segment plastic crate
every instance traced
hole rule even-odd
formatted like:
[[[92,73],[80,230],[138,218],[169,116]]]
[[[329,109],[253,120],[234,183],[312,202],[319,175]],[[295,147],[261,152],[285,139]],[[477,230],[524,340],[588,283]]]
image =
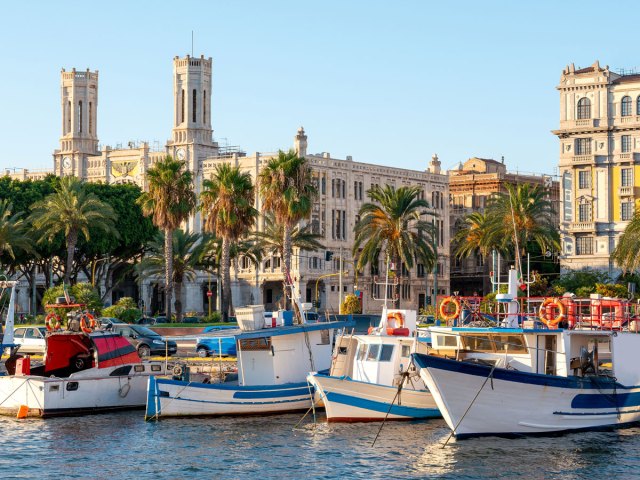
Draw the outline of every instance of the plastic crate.
[[[264,316],[264,305],[248,305],[250,306],[241,307],[235,309],[236,319],[241,330],[246,331],[252,331],[264,328],[265,323]]]

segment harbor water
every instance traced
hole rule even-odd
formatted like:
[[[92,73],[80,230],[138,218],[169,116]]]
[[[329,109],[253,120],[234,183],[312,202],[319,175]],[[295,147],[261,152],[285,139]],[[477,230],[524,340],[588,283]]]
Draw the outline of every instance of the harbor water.
[[[450,432],[442,420],[419,422],[387,422],[373,448],[372,443],[380,427],[380,423],[362,424],[325,424],[321,415],[317,424],[305,421],[295,429],[303,414],[290,414],[281,416],[165,419],[159,422],[145,422],[141,411],[91,416],[19,420],[6,417],[0,418],[3,441],[0,450],[0,478],[133,479],[185,479],[194,478],[255,479],[298,478],[321,479],[346,478],[379,479],[422,478],[478,479],[548,478],[567,479],[600,478],[640,478],[640,427],[613,431],[574,433],[561,436],[508,439],[491,437],[458,441],[453,439],[443,448]]]

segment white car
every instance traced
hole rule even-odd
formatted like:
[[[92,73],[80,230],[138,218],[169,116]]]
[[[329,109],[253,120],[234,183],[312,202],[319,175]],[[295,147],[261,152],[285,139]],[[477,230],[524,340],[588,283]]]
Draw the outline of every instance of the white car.
[[[45,327],[20,327],[14,329],[14,343],[20,345],[19,352],[27,354],[42,354],[45,352],[46,344],[45,337],[47,332]]]

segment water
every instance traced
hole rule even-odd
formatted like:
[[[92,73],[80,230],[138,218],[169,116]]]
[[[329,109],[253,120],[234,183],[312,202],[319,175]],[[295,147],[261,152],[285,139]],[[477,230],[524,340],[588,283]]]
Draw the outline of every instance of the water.
[[[381,424],[350,424],[302,423],[300,430],[293,430],[302,414],[263,417],[163,419],[159,422],[144,422],[142,411],[122,413],[71,418],[16,420],[8,417],[0,418],[0,428],[4,437],[0,451],[0,478],[89,478],[93,480],[210,478],[239,479],[355,478],[360,479],[433,478],[467,479],[498,478],[512,479],[519,477],[537,479],[640,478],[640,428],[603,432],[575,433],[562,436],[513,439],[485,438],[451,442],[441,448],[450,432],[443,421],[386,423],[374,448],[370,446]]]

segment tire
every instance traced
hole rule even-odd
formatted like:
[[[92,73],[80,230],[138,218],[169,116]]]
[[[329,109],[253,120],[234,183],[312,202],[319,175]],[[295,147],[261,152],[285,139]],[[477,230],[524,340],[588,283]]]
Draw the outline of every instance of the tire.
[[[197,349],[197,353],[198,357],[203,358],[205,358],[209,356],[209,351],[205,348],[203,347],[201,347]]]
[[[149,346],[145,345],[140,345],[138,348],[138,353],[140,356],[141,357],[148,357],[151,355],[151,351]]]

